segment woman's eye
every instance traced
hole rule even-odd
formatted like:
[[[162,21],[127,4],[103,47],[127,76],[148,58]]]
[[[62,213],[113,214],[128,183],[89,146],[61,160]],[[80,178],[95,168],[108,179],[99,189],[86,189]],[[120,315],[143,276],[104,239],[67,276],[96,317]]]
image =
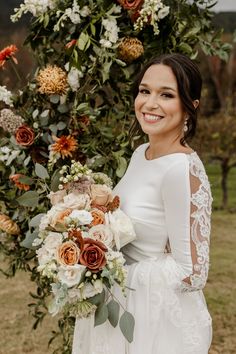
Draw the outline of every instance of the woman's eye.
[[[174,96],[170,93],[162,93],[161,96],[168,98],[173,98]]]
[[[149,91],[146,89],[139,89],[139,93],[144,94],[149,94]]]

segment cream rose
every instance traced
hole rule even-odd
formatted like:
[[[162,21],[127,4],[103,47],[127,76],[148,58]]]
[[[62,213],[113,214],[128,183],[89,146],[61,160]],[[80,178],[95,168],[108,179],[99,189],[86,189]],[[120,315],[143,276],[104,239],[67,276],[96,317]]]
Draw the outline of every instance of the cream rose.
[[[90,298],[103,291],[103,284],[101,280],[99,279],[97,279],[93,284],[89,283],[86,283],[81,289],[81,294],[83,299],[85,299]]]
[[[63,199],[66,195],[66,190],[60,190],[56,192],[53,192],[51,191],[48,196],[48,198],[49,198],[52,205],[55,205],[63,201]]]
[[[71,241],[67,241],[60,245],[57,252],[57,259],[59,263],[63,265],[67,265],[71,266],[77,264],[79,260],[80,252],[80,251],[75,242]]]
[[[118,209],[112,213],[110,213],[110,212],[106,214],[106,224],[110,226],[112,231],[114,232],[114,235],[116,246],[118,250],[122,247],[136,239],[136,235],[134,229],[131,219],[130,219],[122,210]]]
[[[100,224],[102,225],[97,225],[92,227],[89,231],[89,237],[96,240],[100,241],[106,245],[107,247],[112,248],[114,245],[114,235],[110,228],[106,225],[104,225]]]
[[[74,192],[73,192],[64,197],[63,201],[63,205],[65,208],[78,209],[88,209],[90,206],[90,199],[88,194],[81,194]]]
[[[73,210],[70,215],[69,218],[75,222],[76,222],[81,225],[88,225],[92,222],[93,218],[92,214],[89,212],[85,210]]]
[[[58,273],[58,279],[61,283],[65,284],[69,287],[71,287],[80,283],[82,275],[86,269],[86,267],[82,265],[78,264],[72,266],[66,265],[68,266],[61,266]]]
[[[105,185],[99,184],[92,184],[90,188],[90,192],[92,201],[94,204],[105,206],[110,202],[112,201],[113,197],[111,188],[110,188],[104,184]]]

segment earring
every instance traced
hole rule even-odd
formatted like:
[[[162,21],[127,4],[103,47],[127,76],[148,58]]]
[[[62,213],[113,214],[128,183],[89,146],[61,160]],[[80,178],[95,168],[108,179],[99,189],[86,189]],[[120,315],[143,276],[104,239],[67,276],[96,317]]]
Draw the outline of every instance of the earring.
[[[188,127],[187,122],[188,124],[188,119],[186,119],[184,123],[183,131],[186,132],[188,131]]]

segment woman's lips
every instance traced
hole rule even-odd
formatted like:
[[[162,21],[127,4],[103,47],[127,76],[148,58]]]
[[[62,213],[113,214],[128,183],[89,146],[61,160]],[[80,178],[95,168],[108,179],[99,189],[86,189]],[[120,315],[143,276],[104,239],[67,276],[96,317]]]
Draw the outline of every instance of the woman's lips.
[[[165,117],[160,115],[156,115],[145,113],[143,113],[143,118],[145,122],[151,123],[155,123],[159,121]]]

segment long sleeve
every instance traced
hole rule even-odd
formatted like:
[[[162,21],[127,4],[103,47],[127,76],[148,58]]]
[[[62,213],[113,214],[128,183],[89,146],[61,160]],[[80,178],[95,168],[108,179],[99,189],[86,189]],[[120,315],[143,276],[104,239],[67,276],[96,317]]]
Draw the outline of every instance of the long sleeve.
[[[181,283],[181,290],[186,291],[192,291],[202,289],[205,285],[208,276],[209,262],[210,216],[211,218],[211,207],[212,199],[209,182],[202,163],[198,156],[194,153],[189,155],[182,155],[183,158],[170,167],[163,178],[162,191],[170,250],[174,259],[183,270],[186,276]]]

